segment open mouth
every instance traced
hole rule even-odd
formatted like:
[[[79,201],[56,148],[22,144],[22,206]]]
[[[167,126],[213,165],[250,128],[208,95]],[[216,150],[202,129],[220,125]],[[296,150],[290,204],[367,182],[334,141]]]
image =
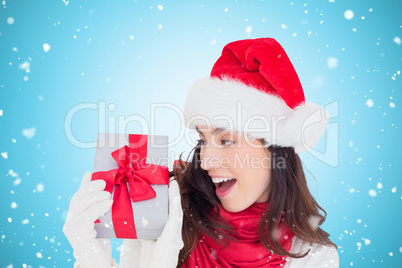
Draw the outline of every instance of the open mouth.
[[[222,197],[228,194],[236,183],[238,181],[234,178],[212,178],[212,181],[215,183],[216,187],[216,193],[218,197]]]

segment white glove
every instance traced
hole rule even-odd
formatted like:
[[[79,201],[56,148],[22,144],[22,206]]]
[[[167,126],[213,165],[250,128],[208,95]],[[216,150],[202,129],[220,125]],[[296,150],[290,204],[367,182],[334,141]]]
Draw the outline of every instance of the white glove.
[[[111,253],[112,252],[110,239],[102,239],[96,238],[96,234],[94,221],[111,209],[113,201],[109,192],[103,191],[106,185],[104,180],[91,181],[91,173],[87,172],[83,177],[80,188],[71,199],[68,213],[66,221],[63,227],[63,231],[70,243],[73,249],[73,255],[76,260],[75,267],[87,268],[91,267],[104,268],[110,268],[112,264]]]
[[[181,203],[181,198],[179,188],[177,182],[174,180],[169,183],[169,218],[161,235],[157,240],[133,239],[125,239],[122,246],[119,267],[146,268],[158,268],[162,267],[167,268],[174,268],[177,266],[179,253],[183,246],[182,235],[181,230],[182,232],[183,213]]]

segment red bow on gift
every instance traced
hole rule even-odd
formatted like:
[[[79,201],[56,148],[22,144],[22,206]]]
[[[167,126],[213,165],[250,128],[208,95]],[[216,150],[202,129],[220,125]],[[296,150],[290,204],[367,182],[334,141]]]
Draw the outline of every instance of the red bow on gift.
[[[112,219],[115,232],[117,238],[128,238],[137,239],[131,202],[131,200],[134,202],[155,198],[156,194],[150,184],[164,184],[168,185],[170,177],[168,167],[152,164],[146,164],[147,148],[147,142],[142,140],[148,136],[142,135],[134,135],[129,135],[129,147],[125,146],[113,151],[111,155],[118,165],[118,168],[109,171],[92,173],[92,180],[102,179],[106,181],[105,191],[112,193],[114,188],[113,204],[112,207]],[[101,222],[98,219],[95,223]]]

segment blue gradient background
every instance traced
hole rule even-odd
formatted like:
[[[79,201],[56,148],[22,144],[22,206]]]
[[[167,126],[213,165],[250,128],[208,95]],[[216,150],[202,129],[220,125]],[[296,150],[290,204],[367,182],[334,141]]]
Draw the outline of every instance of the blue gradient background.
[[[109,132],[118,131],[118,125],[111,120],[120,116],[139,115],[150,121],[150,104],[161,102],[183,107],[187,90],[196,79],[207,76],[226,43],[244,38],[273,37],[285,48],[298,73],[305,91],[306,99],[324,106],[330,105],[331,124],[316,150],[330,149],[329,158],[318,157],[306,152],[300,153],[311,191],[328,215],[323,227],[338,246],[341,267],[402,267],[402,224],[401,141],[401,76],[402,46],[394,38],[402,38],[402,5],[400,1],[236,1],[71,1],[67,5],[62,1],[7,1],[0,2],[0,129],[0,190],[0,267],[72,267],[74,261],[71,248],[62,231],[71,196],[77,191],[83,174],[92,170],[95,148],[78,146],[66,137],[65,130],[71,128],[75,139],[88,143],[94,141],[103,124]],[[174,139],[179,135],[180,123],[177,114],[170,109],[157,111],[153,133]],[[176,156],[182,152],[189,153],[192,146],[181,140],[169,150]],[[95,110],[85,109],[76,113],[70,122],[65,120],[70,109],[80,104],[95,106]],[[142,133],[141,125],[133,121],[126,126],[125,132]],[[121,240],[112,240],[114,249],[113,256],[118,260]],[[23,135],[23,130],[35,128],[36,133],[31,139]],[[329,68],[327,62],[332,56],[339,62],[335,68]],[[99,113],[101,105],[117,109],[105,109],[106,121]],[[30,73],[18,67],[25,62],[30,62]],[[349,20],[344,17],[345,10],[352,10],[355,16]],[[52,46],[47,53],[43,48],[44,42]],[[365,104],[368,99],[373,101],[372,108]],[[7,22],[10,17],[14,18],[13,25]],[[20,184],[13,183],[20,178]]]

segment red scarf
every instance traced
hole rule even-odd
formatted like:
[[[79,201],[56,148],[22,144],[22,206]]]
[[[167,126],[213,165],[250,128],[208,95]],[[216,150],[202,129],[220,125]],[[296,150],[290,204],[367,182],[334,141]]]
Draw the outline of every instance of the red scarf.
[[[286,257],[273,254],[262,245],[258,236],[258,226],[260,219],[268,204],[268,202],[262,203],[255,203],[248,208],[238,213],[233,213],[226,211],[220,204],[220,216],[226,219],[229,223],[237,232],[238,241],[230,241],[228,246],[225,247],[215,242],[212,238],[201,232],[199,241],[183,266],[184,268],[205,267],[223,268],[230,267],[283,267],[286,263]],[[279,238],[279,243],[286,251],[290,251],[292,243],[292,239],[295,235],[285,224],[282,217],[278,228],[281,232]]]

